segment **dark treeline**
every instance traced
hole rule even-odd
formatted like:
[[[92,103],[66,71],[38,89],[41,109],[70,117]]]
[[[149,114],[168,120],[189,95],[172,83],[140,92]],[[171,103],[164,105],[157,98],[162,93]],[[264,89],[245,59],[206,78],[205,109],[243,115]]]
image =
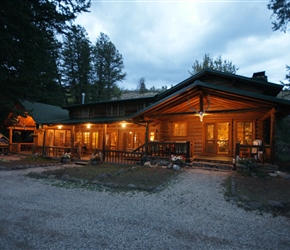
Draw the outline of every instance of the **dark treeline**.
[[[124,64],[122,56],[106,34],[101,33],[94,44],[89,40],[87,32],[83,27],[74,24],[74,20],[80,13],[89,11],[90,5],[90,0],[5,0],[0,2],[0,111],[2,115],[14,105],[15,101],[20,100],[36,101],[60,106],[81,103],[82,93],[86,93],[86,100],[94,102],[119,98],[122,92],[117,84],[125,79]]]

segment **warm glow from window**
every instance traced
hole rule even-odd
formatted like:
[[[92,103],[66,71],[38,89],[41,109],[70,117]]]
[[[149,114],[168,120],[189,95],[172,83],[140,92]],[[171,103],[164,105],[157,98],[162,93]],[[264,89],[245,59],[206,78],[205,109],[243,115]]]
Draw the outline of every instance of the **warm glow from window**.
[[[154,141],[155,140],[155,136],[154,132],[151,132],[150,135],[149,139],[151,140],[149,141]]]
[[[174,123],[174,136],[187,136],[187,123],[185,122],[177,122],[179,123]]]

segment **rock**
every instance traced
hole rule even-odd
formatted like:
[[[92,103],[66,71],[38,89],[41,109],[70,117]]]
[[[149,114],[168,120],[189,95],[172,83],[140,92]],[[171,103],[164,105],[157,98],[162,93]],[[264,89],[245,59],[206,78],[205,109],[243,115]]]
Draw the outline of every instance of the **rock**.
[[[178,171],[180,170],[180,166],[175,164],[173,164],[173,170]]]
[[[113,175],[117,176],[123,173],[124,173],[125,170],[123,169],[121,169],[118,171]]]
[[[227,199],[230,201],[237,202],[239,200],[238,197],[234,196],[230,197]]]
[[[241,194],[239,197],[240,197],[240,200],[245,201],[250,201],[250,199],[245,195]]]
[[[128,188],[132,188],[132,189],[136,188],[136,185],[132,184],[128,184],[127,186]]]
[[[155,192],[159,192],[163,190],[165,188],[161,185],[157,186],[154,190]]]
[[[12,168],[12,169],[16,170],[15,169],[17,170],[18,169],[24,169],[26,167],[22,165],[17,165]]]
[[[169,163],[169,161],[165,160],[160,160],[157,164],[160,166],[167,166]]]
[[[282,209],[284,208],[284,205],[281,203],[277,201],[269,200],[268,199],[268,204],[271,208]]]
[[[290,180],[290,174],[284,172],[278,171],[276,171],[276,173],[280,178]]]
[[[277,177],[277,174],[275,173],[268,173],[269,176],[273,177]]]
[[[106,182],[104,185],[104,186],[109,187],[114,187],[117,185],[112,182]]]
[[[144,163],[144,166],[147,167],[153,167],[149,161],[148,161]]]
[[[98,180],[102,180],[108,178],[109,176],[109,174],[105,173],[103,174],[98,174],[97,177]]]
[[[70,177],[68,180],[72,182],[80,182],[81,180],[75,177]]]
[[[61,178],[62,181],[68,181],[70,177],[69,176],[68,174],[64,174]]]
[[[247,202],[247,204],[250,208],[252,210],[260,209],[264,206],[263,205],[261,202],[257,201],[249,201],[251,202]]]

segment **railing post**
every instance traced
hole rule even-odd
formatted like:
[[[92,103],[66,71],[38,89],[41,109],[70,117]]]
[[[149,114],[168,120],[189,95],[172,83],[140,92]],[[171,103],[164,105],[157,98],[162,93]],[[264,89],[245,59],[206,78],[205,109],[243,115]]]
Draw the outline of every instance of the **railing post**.
[[[236,156],[240,155],[240,143],[238,142],[236,143],[235,154],[235,159],[236,157]]]
[[[189,159],[190,157],[190,141],[187,141],[186,144],[186,158]]]

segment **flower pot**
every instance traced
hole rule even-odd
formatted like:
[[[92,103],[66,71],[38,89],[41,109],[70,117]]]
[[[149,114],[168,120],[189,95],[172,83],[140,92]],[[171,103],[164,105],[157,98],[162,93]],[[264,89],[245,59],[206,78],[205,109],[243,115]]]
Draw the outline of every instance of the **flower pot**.
[[[91,161],[91,165],[99,165],[100,163],[100,159],[92,159]]]
[[[68,163],[72,160],[69,158],[61,158],[61,162],[64,163]]]

